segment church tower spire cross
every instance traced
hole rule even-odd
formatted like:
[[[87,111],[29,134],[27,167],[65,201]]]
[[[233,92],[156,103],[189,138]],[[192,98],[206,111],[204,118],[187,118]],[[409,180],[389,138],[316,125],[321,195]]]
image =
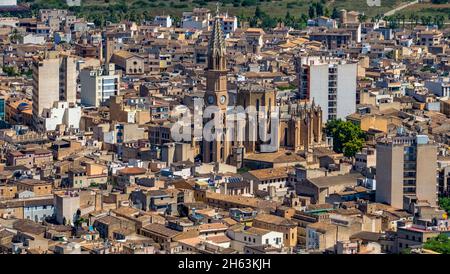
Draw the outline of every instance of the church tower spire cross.
[[[220,2],[216,2],[216,17],[220,16],[219,15],[219,12]]]
[[[206,81],[205,104],[207,106],[216,106],[220,110],[213,115],[219,118],[223,123],[224,128],[222,134],[215,140],[209,142],[205,141],[203,143],[203,162],[227,162],[231,153],[231,142],[227,139],[228,133],[226,127],[226,115],[228,103],[227,76],[226,48],[225,39],[222,28],[222,22],[219,16],[216,15],[209,40],[208,49],[208,62],[206,72]],[[212,119],[207,119],[203,121],[208,122]]]
[[[208,70],[226,70],[226,62],[225,57],[226,53],[226,49],[224,36],[222,28],[222,24],[220,19],[218,15],[216,15],[213,26],[209,43],[208,48]]]

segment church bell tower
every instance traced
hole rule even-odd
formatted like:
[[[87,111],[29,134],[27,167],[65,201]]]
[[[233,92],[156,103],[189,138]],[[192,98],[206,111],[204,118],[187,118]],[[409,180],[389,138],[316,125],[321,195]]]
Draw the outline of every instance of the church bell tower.
[[[214,113],[214,116],[219,115],[219,117],[212,117],[204,120],[204,124],[215,118],[220,118],[223,124],[223,134],[212,141],[203,141],[203,161],[208,163],[211,162],[227,163],[231,152],[230,142],[227,138],[226,119],[226,115],[228,103],[227,78],[227,72],[226,49],[224,35],[222,29],[222,24],[217,10],[217,12],[209,41],[207,59],[208,60],[206,72],[206,90],[204,99],[206,107],[211,106],[215,106],[219,109],[218,113]]]

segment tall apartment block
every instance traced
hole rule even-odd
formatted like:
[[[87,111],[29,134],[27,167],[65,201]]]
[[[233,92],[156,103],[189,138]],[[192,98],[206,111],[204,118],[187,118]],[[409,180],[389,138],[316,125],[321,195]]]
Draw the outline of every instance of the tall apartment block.
[[[61,56],[60,59],[60,100],[68,102],[70,104],[76,104],[77,86],[77,75],[78,77],[77,68],[77,62],[76,58],[69,56]]]
[[[76,103],[76,58],[69,56],[60,56],[58,52],[47,52],[44,58],[38,57],[33,60],[32,72],[33,84],[33,94],[32,98],[33,104],[33,121],[34,119],[36,129],[41,129],[43,121],[40,118],[44,109],[49,109],[53,107],[55,102],[64,101],[74,104]]]
[[[81,104],[85,106],[89,106],[98,107],[112,96],[119,94],[120,77],[118,73],[115,72],[115,64],[111,63],[102,68],[93,68],[91,67],[83,69],[80,73],[81,93]]]
[[[297,59],[297,70],[299,85],[299,91],[301,99],[310,100],[314,100],[316,104],[320,106],[323,113],[322,118],[324,122],[331,119],[343,119],[356,111],[356,95],[357,73],[357,63],[349,60],[324,57],[320,56],[302,56]]]
[[[406,209],[410,209],[410,204],[419,201],[428,201],[432,206],[436,206],[437,194],[437,146],[429,142],[428,136],[424,135],[419,135],[415,136],[398,136],[380,141],[377,145],[376,150],[376,202],[386,203],[396,208]]]

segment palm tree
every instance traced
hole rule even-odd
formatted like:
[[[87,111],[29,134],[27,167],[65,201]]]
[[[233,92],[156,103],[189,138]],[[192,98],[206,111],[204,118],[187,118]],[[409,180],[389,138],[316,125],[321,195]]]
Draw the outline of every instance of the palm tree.
[[[434,16],[433,20],[434,24],[438,26],[439,29],[443,27],[445,19],[443,15],[437,15],[435,16]]]
[[[419,20],[419,16],[417,14],[413,13],[411,15],[410,13],[409,20],[411,21],[411,25],[414,21],[414,26],[417,26]]]
[[[405,25],[405,22],[406,18],[405,14],[401,14],[399,17],[402,22],[402,26],[404,29]]]
[[[360,22],[365,22],[367,19],[367,15],[363,14],[359,14],[358,17],[358,18]]]
[[[422,25],[428,25],[427,21],[427,17],[425,16],[421,16],[420,18]]]
[[[401,15],[397,13],[397,15],[396,13],[394,17],[395,19],[395,23],[396,27],[399,27],[400,26],[401,16]]]

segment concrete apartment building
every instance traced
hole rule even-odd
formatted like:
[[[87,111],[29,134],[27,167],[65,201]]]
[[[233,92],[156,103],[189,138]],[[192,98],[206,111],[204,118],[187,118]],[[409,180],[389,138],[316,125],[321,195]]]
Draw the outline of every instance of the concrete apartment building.
[[[54,107],[54,103],[60,101],[65,101],[74,105],[76,101],[76,58],[69,56],[62,56],[55,52],[47,52],[45,58],[41,58],[39,57],[34,59],[32,68],[33,86],[32,107],[33,118],[36,128],[42,130],[44,122],[41,118],[44,109],[51,109]]]
[[[60,100],[65,101],[70,104],[75,104],[77,99],[76,97],[77,93],[77,75],[78,77],[77,68],[77,58],[70,56],[62,56],[60,59],[60,72],[59,76],[60,80]]]
[[[429,142],[428,136],[424,135],[418,135],[416,136],[398,136],[388,140],[384,140],[378,143],[376,149],[377,156],[376,163],[377,177],[376,202],[386,203],[396,208],[405,209],[409,208],[409,201],[414,202],[426,200],[433,206],[436,206],[437,196],[437,177],[436,173],[437,165],[437,146]]]
[[[51,108],[54,102],[59,100],[59,94],[60,90],[59,85],[59,60],[54,56],[47,56],[54,58],[39,59],[35,59],[33,63],[33,95],[32,99],[33,103],[32,105],[33,109],[33,120],[37,123],[40,116],[44,108]]]
[[[317,56],[310,56],[306,57],[300,57],[297,61],[297,69],[299,85],[300,98],[313,101],[322,108],[322,116],[323,122],[332,119],[344,119],[349,115],[356,111],[356,93],[357,71],[357,63],[346,60],[341,60],[333,59]]]
[[[83,69],[80,73],[81,93],[81,104],[85,106],[89,106],[98,107],[112,96],[118,95],[120,82],[120,76],[116,73],[114,64],[110,62],[109,66],[103,68],[97,69],[91,68],[93,67]]]

